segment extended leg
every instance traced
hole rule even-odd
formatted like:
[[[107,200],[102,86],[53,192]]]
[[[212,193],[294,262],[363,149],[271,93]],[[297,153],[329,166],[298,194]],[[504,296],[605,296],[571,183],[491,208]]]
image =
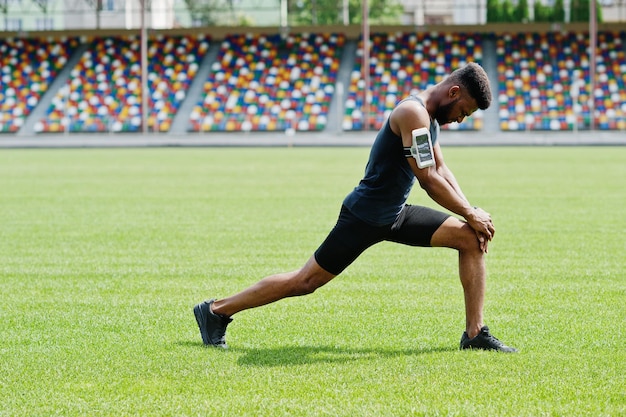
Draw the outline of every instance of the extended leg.
[[[287,297],[298,296],[312,293],[317,289],[330,281],[336,276],[326,271],[318,265],[314,257],[311,257],[303,267],[296,271],[272,275],[265,278],[248,288],[232,296],[215,301],[212,307],[214,313],[226,316],[231,316],[243,310],[261,306],[274,302]]]
[[[313,256],[303,267],[296,271],[268,276],[250,287],[232,296],[219,300],[211,299],[198,304],[194,308],[194,313],[204,344],[222,348],[227,348],[225,337],[227,325],[232,321],[231,316],[240,311],[260,306],[274,302],[286,297],[302,295],[311,293],[334,278],[335,276],[319,266]]]

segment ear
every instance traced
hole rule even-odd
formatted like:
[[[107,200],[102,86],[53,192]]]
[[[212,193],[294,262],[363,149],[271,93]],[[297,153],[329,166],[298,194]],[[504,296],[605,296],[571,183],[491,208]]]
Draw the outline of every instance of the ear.
[[[450,87],[448,91],[448,96],[453,99],[460,97],[460,86],[458,85],[454,85]]]

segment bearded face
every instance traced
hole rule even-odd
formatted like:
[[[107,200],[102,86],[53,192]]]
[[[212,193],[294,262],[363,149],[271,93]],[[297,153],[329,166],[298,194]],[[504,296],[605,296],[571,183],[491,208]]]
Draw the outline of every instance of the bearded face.
[[[441,125],[447,124],[456,121],[457,117],[453,115],[454,107],[460,99],[458,96],[454,101],[452,101],[447,104],[440,106],[437,110],[434,115],[435,120]]]

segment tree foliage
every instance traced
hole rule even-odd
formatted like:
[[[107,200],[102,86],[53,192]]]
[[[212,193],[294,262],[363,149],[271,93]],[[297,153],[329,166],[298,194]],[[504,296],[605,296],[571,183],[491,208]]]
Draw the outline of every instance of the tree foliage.
[[[499,0],[487,0],[487,6],[486,4],[487,12],[487,22],[499,22],[501,21],[500,14],[500,7]]]
[[[565,11],[564,0],[556,0],[555,2],[553,15],[552,16],[552,21],[554,22],[558,22],[562,23],[565,22]]]
[[[523,23],[529,22],[530,18],[529,17],[529,6],[527,0],[519,0],[517,5],[516,5],[513,13],[514,21],[517,22],[525,22]]]
[[[335,25],[343,23],[343,0],[287,0],[289,25]],[[194,22],[199,25],[208,26],[220,24],[246,24],[246,11],[242,11],[238,15],[235,11],[236,0],[184,0]],[[371,24],[398,24],[403,11],[403,6],[396,0],[369,0],[369,19]],[[349,23],[358,24],[362,22],[362,0],[348,0],[348,9]]]
[[[536,1],[533,6],[534,10],[534,22],[552,22],[552,11],[551,7],[543,5],[540,1]]]
[[[220,21],[220,16],[223,16],[225,12],[233,10],[233,4],[232,0],[184,0],[185,3],[193,21],[197,24],[203,26],[212,26],[218,24]]]
[[[502,22],[519,22],[521,23],[530,21],[529,10],[529,5],[527,0],[517,0],[514,6],[512,0],[487,0],[487,22],[491,23]],[[533,1],[534,22],[566,22],[566,12],[564,0],[555,0],[553,5],[548,5],[540,0]],[[571,0],[570,5],[570,22],[585,22],[589,21],[589,14],[590,0]],[[596,1],[597,18],[598,22],[602,22],[602,10],[598,1]]]
[[[334,25],[343,23],[343,0],[289,0],[288,5],[290,19],[290,23],[297,25]],[[400,22],[400,17],[403,11],[402,5],[396,0],[369,0],[369,21],[373,24],[396,24]],[[358,24],[363,21],[361,0],[348,0],[348,6],[349,24]]]
[[[590,17],[590,4],[589,0],[572,0],[571,5],[571,15],[570,22],[585,22],[589,21]],[[596,1],[596,17],[598,22],[601,22],[603,20],[602,15],[602,10],[598,1]]]
[[[502,1],[501,10],[501,14],[502,22],[515,22],[514,10],[514,6],[511,0],[504,0]]]

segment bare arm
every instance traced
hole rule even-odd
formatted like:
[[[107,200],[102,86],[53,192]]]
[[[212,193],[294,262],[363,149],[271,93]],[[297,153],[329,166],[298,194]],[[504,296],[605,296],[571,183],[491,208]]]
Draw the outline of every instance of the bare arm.
[[[465,196],[453,173],[445,164],[439,143],[433,145],[437,171],[450,185],[461,199],[463,199],[470,206],[469,200]],[[491,234],[480,232],[481,228],[477,228],[472,226],[476,232],[481,248],[486,253],[488,249],[488,242],[492,239],[495,234],[495,229],[490,214],[479,208],[473,207],[475,214],[479,214],[483,216],[482,219],[477,221],[487,222],[482,224],[490,230]],[[469,219],[464,216],[468,222],[469,224]]]
[[[434,151],[436,163],[437,172],[446,180],[459,196],[469,204],[469,200],[465,196],[453,173],[447,166],[444,161],[443,156],[439,143],[434,144]]]

